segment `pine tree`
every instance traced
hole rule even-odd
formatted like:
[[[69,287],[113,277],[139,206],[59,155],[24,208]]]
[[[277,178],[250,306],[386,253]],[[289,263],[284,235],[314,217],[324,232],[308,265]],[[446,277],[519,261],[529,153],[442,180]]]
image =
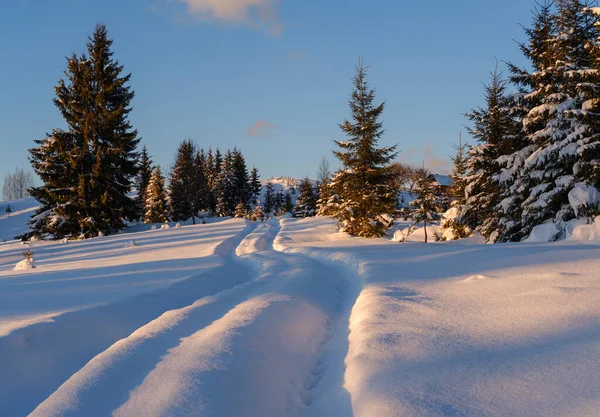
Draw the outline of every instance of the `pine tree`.
[[[265,214],[269,216],[274,212],[275,206],[275,196],[274,189],[272,183],[268,182],[266,185],[266,187],[263,205]]]
[[[254,208],[250,214],[250,220],[254,222],[260,221],[262,222],[265,220],[266,216],[264,212],[261,204],[260,201],[257,201],[254,206]]]
[[[437,212],[437,199],[434,188],[432,186],[431,177],[428,171],[424,171],[419,180],[415,188],[415,192],[418,197],[409,204],[415,209],[412,214],[415,224],[423,222],[424,226],[425,239],[425,243],[428,243],[427,224],[439,220],[440,216]]]
[[[210,196],[211,192],[207,176],[208,172],[206,156],[202,148],[200,151],[196,153],[194,164],[194,173],[195,177],[193,186],[194,198],[194,213],[197,213],[201,211],[208,211],[210,206]]]
[[[44,140],[36,141],[39,147],[30,150],[32,166],[45,183],[33,191],[41,199],[42,207],[34,216],[30,225],[35,235],[48,235],[55,238],[67,236],[88,237],[115,232],[124,227],[124,220],[134,220],[139,211],[136,202],[127,196],[138,168],[136,148],[139,140],[128,119],[134,94],[128,85],[131,75],[122,75],[123,67],[113,59],[112,41],[108,39],[105,26],[99,24],[87,45],[87,55],[70,57],[64,79],[55,88],[56,96],[54,102],[68,125],[68,130],[56,130]]]
[[[578,182],[589,182],[589,175],[594,170],[600,146],[591,120],[597,118],[594,111],[589,111],[598,90],[598,77],[594,60],[596,43],[598,37],[597,18],[590,13],[591,2],[576,0],[561,0],[543,6],[536,12],[533,29],[525,31],[529,37],[529,44],[521,48],[533,68],[531,72],[511,66],[512,80],[520,89],[520,99],[523,110],[523,126],[526,136],[526,146],[501,160],[504,165],[503,173],[499,177],[505,185],[504,199],[499,206],[504,216],[500,223],[500,240],[519,240],[526,236],[536,225],[550,221],[562,225],[576,216],[568,201],[568,194]]]
[[[329,193],[331,178],[331,173],[329,167],[329,163],[326,157],[323,157],[319,166],[317,178],[317,195],[316,214],[320,216],[319,212],[327,210],[324,208],[326,207],[330,197]]]
[[[189,139],[181,143],[178,149],[176,159],[170,174],[169,190],[170,204],[170,218],[174,221],[185,221],[191,217],[194,224],[197,205],[197,194],[198,190],[196,164],[196,151],[195,146]]]
[[[247,211],[250,208],[251,194],[251,186],[246,164],[245,160],[240,150],[234,149],[232,153],[233,157],[232,162],[232,170],[235,180],[235,198],[242,202]]]
[[[522,130],[519,119],[513,116],[513,104],[506,93],[506,83],[496,69],[491,75],[491,81],[485,88],[485,97],[486,107],[474,110],[466,116],[473,123],[473,127],[469,129],[469,133],[478,141],[478,145],[471,147],[466,162],[460,169],[466,169],[466,174],[459,183],[463,187],[465,202],[461,210],[461,218],[456,220],[472,230],[477,230],[489,240],[498,228],[499,215],[496,207],[500,202],[501,189],[494,177],[501,171],[497,160],[502,156],[511,153],[519,143],[520,134]]]
[[[250,177],[250,186],[251,202],[256,202],[260,197],[262,189],[262,186],[260,182],[260,178],[257,167],[254,167],[251,172]]]
[[[137,201],[139,213],[139,218],[143,218],[145,210],[145,204],[146,200],[145,191],[147,188],[153,169],[153,162],[150,157],[147,150],[146,146],[144,146],[140,155],[140,158],[138,166],[138,173],[136,181],[137,197]]]
[[[157,166],[153,172],[146,191],[146,211],[144,217],[144,223],[163,223],[168,221],[168,210],[166,194],[163,175],[159,166]]]
[[[244,218],[248,217],[248,211],[246,207],[246,205],[241,199],[235,209],[234,216],[234,217],[239,218]]]
[[[347,120],[339,126],[348,137],[349,141],[335,141],[340,150],[333,153],[344,164],[344,170],[340,171],[331,185],[340,202],[331,204],[328,209],[333,217],[337,218],[341,226],[341,230],[355,236],[368,237],[379,237],[384,235],[390,224],[386,217],[394,214],[396,203],[396,193],[391,186],[392,175],[388,167],[395,154],[395,146],[391,147],[377,148],[378,142],[384,134],[380,120],[384,107],[384,103],[374,106],[375,95],[374,90],[370,89],[366,81],[366,70],[361,61],[356,69],[354,80],[354,90],[349,101],[353,122]]]
[[[217,201],[216,214],[221,217],[229,217],[234,215],[237,204],[239,202],[237,190],[237,181],[233,167],[234,157],[231,151],[227,151],[220,165],[221,169],[218,179],[217,192]]]
[[[462,135],[461,133],[458,144],[453,144],[453,148],[457,152],[451,157],[453,165],[451,176],[454,185],[451,188],[451,194],[454,200],[453,205],[462,205],[466,204],[465,191],[467,184],[466,180],[467,168],[467,159],[468,145],[462,141]]]
[[[305,177],[303,181],[299,184],[299,194],[297,198],[293,213],[294,217],[304,218],[309,217],[315,216],[316,210],[316,197],[314,193],[313,187],[308,177]]]

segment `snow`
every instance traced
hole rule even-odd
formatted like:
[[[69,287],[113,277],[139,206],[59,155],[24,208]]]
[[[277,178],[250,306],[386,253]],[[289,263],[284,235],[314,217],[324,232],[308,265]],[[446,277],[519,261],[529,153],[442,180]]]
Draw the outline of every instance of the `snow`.
[[[560,230],[555,223],[548,223],[542,224],[534,227],[531,233],[525,242],[532,243],[545,243],[554,241],[560,233]]]
[[[14,270],[28,270],[35,269],[36,267],[35,261],[32,259],[24,259],[15,265]]]
[[[34,212],[40,205],[36,200],[32,198],[22,200],[0,201],[0,246],[2,242],[13,240],[17,236],[21,235],[28,232],[27,223]],[[8,214],[4,211],[9,204],[13,213]]]
[[[578,215],[581,209],[586,206],[598,206],[600,203],[600,194],[596,188],[590,185],[583,183],[577,183],[569,193],[568,195],[568,199],[571,206],[577,215]]]
[[[32,271],[12,271],[24,248],[15,241],[0,245],[0,416],[196,416],[305,417],[398,416],[596,416],[600,403],[600,255],[600,217],[592,224],[570,222],[571,239],[563,242],[484,245],[480,236],[456,241],[422,244],[422,228],[417,228],[402,245],[392,236],[381,239],[357,239],[338,232],[335,222],[325,218],[296,219],[286,218],[257,223],[231,219],[159,230],[138,226],[123,234],[84,241],[30,243],[38,266]],[[409,223],[400,223],[393,236],[403,234]],[[437,226],[427,226],[431,238]]]

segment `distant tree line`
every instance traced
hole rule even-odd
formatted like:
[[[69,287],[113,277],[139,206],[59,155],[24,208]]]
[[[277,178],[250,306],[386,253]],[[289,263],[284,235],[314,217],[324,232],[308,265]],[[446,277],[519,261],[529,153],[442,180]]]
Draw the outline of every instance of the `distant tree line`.
[[[29,190],[34,184],[33,177],[31,173],[17,167],[13,173],[10,173],[5,176],[2,190],[3,200],[10,200],[23,199],[30,196]]]

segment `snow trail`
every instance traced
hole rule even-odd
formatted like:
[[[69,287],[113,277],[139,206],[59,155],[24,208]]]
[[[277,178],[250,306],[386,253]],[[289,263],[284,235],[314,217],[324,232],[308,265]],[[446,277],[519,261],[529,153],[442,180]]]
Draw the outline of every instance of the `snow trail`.
[[[166,311],[185,306],[202,297],[215,294],[252,279],[247,270],[231,260],[231,253],[242,239],[254,229],[254,225],[243,224],[213,248],[212,255],[202,256],[189,265],[189,260],[169,261],[165,271],[183,265],[188,271],[181,278],[150,292],[144,292],[96,306],[65,313],[11,332],[6,337],[0,337],[0,369],[13,377],[0,380],[0,415],[25,415],[95,356],[109,348],[112,344],[133,332]],[[195,232],[203,235],[200,225]],[[229,279],[221,279],[224,275]]]

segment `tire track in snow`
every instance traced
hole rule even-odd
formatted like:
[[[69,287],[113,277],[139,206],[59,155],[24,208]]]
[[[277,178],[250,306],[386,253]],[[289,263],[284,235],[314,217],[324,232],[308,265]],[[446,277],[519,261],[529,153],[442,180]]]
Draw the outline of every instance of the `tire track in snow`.
[[[242,239],[254,230],[255,225],[247,224],[245,228],[217,246],[215,254],[206,258],[206,270],[160,290],[143,293],[108,304],[64,314],[49,322],[33,325],[16,331],[0,339],[0,367],[4,375],[11,375],[10,379],[0,380],[0,415],[14,416],[27,414],[95,356],[109,348],[112,344],[125,337],[166,311],[187,305],[201,297],[220,293],[251,278],[246,268],[232,262],[233,252]],[[228,282],[218,278],[225,273],[235,278]]]
[[[260,247],[271,246],[276,234],[257,230],[256,224],[250,224],[243,233],[219,246],[215,252],[226,257],[235,265],[254,277],[254,279],[200,299],[187,306],[165,312],[157,318],[139,328],[127,337],[118,341],[104,351],[97,355],[77,372],[72,375],[62,386],[34,410],[31,416],[67,416],[71,415],[102,416],[108,415],[128,400],[129,393],[139,386],[168,353],[180,344],[181,340],[210,327],[246,301],[249,293],[260,293],[262,288],[267,284],[267,280],[256,280],[258,273],[257,266],[246,259],[241,258],[240,254],[248,254]],[[211,278],[216,281],[220,281],[220,274],[230,272],[220,268],[214,271]],[[256,268],[254,273],[249,271]]]
[[[354,417],[350,396],[348,392],[344,387],[346,369],[345,360],[349,350],[350,320],[353,308],[361,292],[361,267],[353,257],[330,253],[325,250],[320,250],[312,248],[292,249],[285,244],[290,238],[286,236],[285,222],[274,242],[274,249],[290,256],[297,256],[306,258],[327,269],[338,278],[338,290],[339,294],[333,315],[327,321],[327,336],[321,341],[319,350],[316,355],[314,364],[307,378],[302,395],[306,407],[302,414],[305,417],[328,417],[333,415],[341,417]]]

